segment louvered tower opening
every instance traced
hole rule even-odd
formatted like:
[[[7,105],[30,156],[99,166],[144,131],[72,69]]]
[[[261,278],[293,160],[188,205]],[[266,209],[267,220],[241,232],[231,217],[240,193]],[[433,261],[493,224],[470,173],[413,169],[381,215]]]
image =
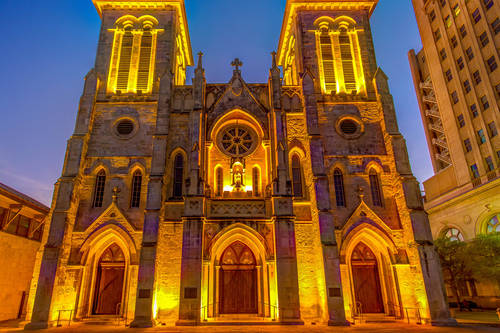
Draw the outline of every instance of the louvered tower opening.
[[[137,80],[137,91],[141,90],[143,92],[149,91],[149,78],[151,61],[153,37],[151,31],[145,31],[142,36],[140,52],[138,69]]]
[[[331,38],[328,31],[323,31],[320,36],[320,46],[321,54],[323,69],[323,74],[325,82],[325,88],[326,92],[336,91],[337,87],[336,82],[333,53],[332,44]]]
[[[355,75],[354,70],[353,57],[351,49],[351,44],[349,36],[346,30],[342,29],[339,37],[339,41],[342,61],[344,76],[345,87],[347,92],[350,92],[357,89]]]
[[[128,91],[128,84],[130,71],[131,61],[133,42],[133,35],[130,29],[128,28],[123,35],[122,40],[118,71],[116,89],[126,92]]]

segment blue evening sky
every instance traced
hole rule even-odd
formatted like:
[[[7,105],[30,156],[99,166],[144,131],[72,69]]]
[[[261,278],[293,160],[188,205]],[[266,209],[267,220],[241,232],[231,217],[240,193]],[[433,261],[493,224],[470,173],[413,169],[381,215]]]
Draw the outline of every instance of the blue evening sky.
[[[60,175],[64,158],[67,139],[72,135],[85,75],[93,67],[99,31],[100,20],[90,0],[53,0],[49,1],[33,0],[0,0],[0,11],[4,28],[2,47],[0,54],[0,111],[2,115],[0,123],[0,181],[45,203],[50,204],[53,186]],[[208,82],[227,82],[231,76],[231,60],[238,56],[244,63],[243,76],[249,82],[267,82],[270,60],[270,52],[277,48],[285,4],[285,0],[185,0],[193,51],[195,55],[200,51],[205,52],[204,65]],[[411,77],[407,56],[408,49],[419,49],[421,44],[410,0],[381,0],[372,18],[372,26],[378,63],[390,78],[390,87],[395,100],[401,131],[406,137],[414,173],[421,182],[433,175]]]

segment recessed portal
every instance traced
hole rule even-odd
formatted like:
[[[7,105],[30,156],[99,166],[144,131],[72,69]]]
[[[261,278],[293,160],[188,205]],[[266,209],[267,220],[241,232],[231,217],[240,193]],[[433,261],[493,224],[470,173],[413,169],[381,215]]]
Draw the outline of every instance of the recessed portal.
[[[221,258],[220,285],[220,314],[258,314],[257,287],[257,273],[255,257],[249,247],[238,241],[230,245],[224,252]]]
[[[383,313],[384,309],[381,292],[381,287],[377,261],[376,257],[369,247],[363,243],[359,243],[353,251],[351,260],[352,266],[352,271],[354,286],[355,298],[357,303],[357,307],[364,313]]]
[[[118,245],[112,244],[103,253],[99,261],[97,269],[95,288],[95,293],[92,313],[95,315],[112,315],[119,314],[123,291],[125,264],[124,254]]]

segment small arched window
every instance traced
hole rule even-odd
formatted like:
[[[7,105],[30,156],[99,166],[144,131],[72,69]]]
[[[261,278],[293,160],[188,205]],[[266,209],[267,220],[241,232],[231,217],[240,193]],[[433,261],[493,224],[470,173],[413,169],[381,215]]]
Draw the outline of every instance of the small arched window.
[[[300,159],[298,155],[293,155],[292,160],[292,188],[294,197],[303,197],[302,180],[302,172]]]
[[[259,169],[258,167],[254,167],[252,172],[253,184],[253,190],[254,196],[258,197],[260,194],[260,174]]]
[[[382,207],[383,205],[382,198],[382,194],[380,186],[379,177],[377,173],[377,172],[372,169],[369,174],[370,185],[372,198],[373,205],[376,206]]]
[[[142,173],[138,170],[134,172],[132,180],[131,193],[131,205],[130,203],[131,208],[139,208],[140,206],[141,197],[142,177]]]
[[[102,170],[97,174],[96,178],[94,190],[93,207],[102,207],[106,180],[106,174],[104,170]]]
[[[500,233],[500,214],[498,214],[494,216],[488,221],[486,228],[486,231],[488,234],[493,233]]]
[[[132,55],[133,43],[133,39],[134,39],[131,26],[127,26],[123,34],[121,44],[120,54],[118,66],[118,71],[116,85],[116,89],[124,92],[128,92],[128,87]]]
[[[174,174],[173,183],[173,197],[176,198],[181,198],[183,195],[183,189],[184,167],[184,159],[181,153],[177,154],[174,160],[174,169],[173,176]]]
[[[334,182],[336,199],[336,203],[337,207],[345,207],[346,205],[343,175],[340,169],[335,169],[334,174]]]
[[[222,167],[217,167],[216,172],[216,196],[221,197],[223,194],[223,171]]]
[[[444,237],[451,241],[459,241],[463,242],[464,240],[464,238],[462,234],[458,229],[454,228],[450,228],[446,230],[445,231],[443,234]]]
[[[341,27],[339,38],[339,42],[341,54],[343,72],[344,76],[344,80],[346,92],[349,93],[357,89],[356,84],[356,79],[354,69],[353,57],[350,38],[348,34],[347,29]]]

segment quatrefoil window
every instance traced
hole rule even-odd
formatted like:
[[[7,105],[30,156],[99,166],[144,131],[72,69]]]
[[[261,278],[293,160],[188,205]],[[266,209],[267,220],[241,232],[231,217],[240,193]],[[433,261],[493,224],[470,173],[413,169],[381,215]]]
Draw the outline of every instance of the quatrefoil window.
[[[223,129],[219,137],[219,146],[223,152],[227,154],[232,156],[237,157],[245,156],[251,154],[255,150],[256,144],[256,135],[254,131],[250,128],[246,126],[237,124],[235,125],[231,125]]]

